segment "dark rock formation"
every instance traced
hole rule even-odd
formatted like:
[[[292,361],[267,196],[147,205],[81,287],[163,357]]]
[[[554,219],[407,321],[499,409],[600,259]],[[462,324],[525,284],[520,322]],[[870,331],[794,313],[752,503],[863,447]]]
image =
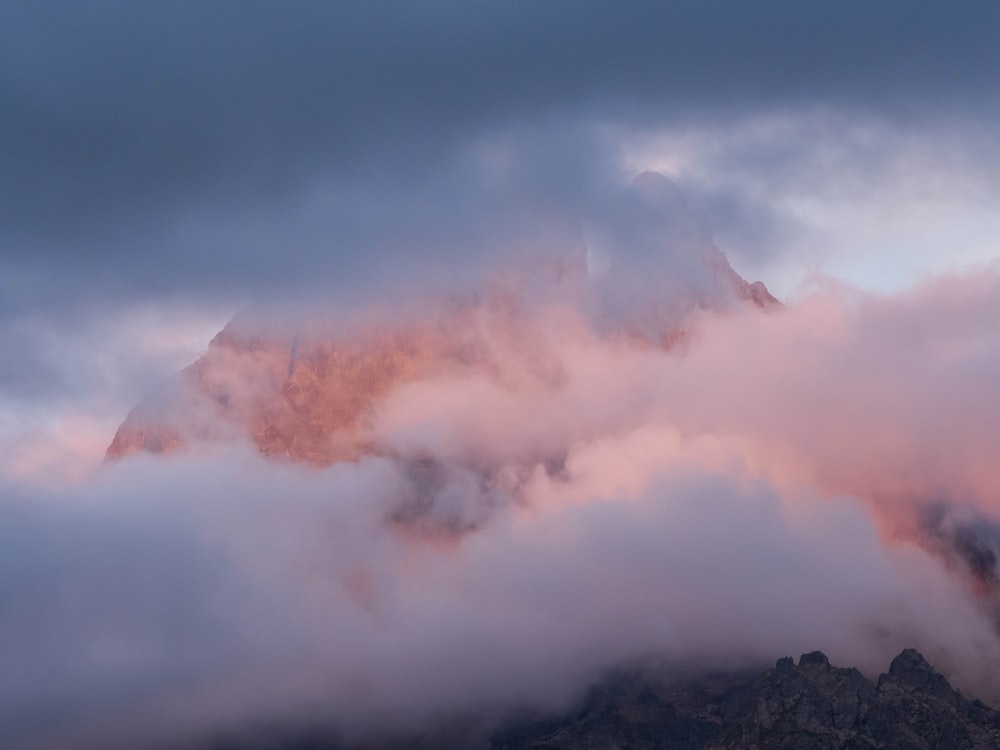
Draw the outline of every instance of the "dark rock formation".
[[[765,672],[717,673],[682,679],[648,671],[617,674],[591,689],[576,710],[566,715],[510,723],[487,737],[474,717],[426,730],[417,737],[375,740],[363,746],[344,745],[323,732],[300,734],[293,740],[279,732],[246,731],[239,740],[217,740],[211,750],[539,750],[963,750],[1000,749],[1000,713],[982,702],[964,697],[915,650],[907,649],[894,659],[888,672],[873,682],[853,668],[835,668],[821,651],[804,654],[797,664],[786,656]]]
[[[797,667],[791,658],[780,659],[775,667],[757,675],[699,680],[682,684],[659,684],[644,679],[593,692],[587,705],[576,714],[565,719],[510,729],[494,738],[492,750],[631,748],[638,750],[657,748],[735,748],[817,750],[877,748],[920,750],[935,748],[1000,748],[1000,713],[980,702],[963,697],[915,651],[908,648],[893,661],[889,671],[873,683],[855,669],[833,667],[820,651],[802,655]]]

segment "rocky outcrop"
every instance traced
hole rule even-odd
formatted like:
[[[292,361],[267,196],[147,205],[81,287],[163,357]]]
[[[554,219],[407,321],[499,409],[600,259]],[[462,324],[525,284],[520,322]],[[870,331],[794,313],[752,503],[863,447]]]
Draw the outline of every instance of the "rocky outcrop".
[[[976,700],[969,700],[956,690],[914,650],[908,649],[894,659],[888,672],[873,682],[855,669],[834,667],[820,651],[802,655],[797,666],[791,658],[780,659],[774,667],[760,674],[699,679],[681,684],[635,679],[595,690],[586,705],[576,714],[559,720],[511,729],[493,739],[492,750],[632,748],[638,750],[661,748],[705,749],[740,748],[763,750],[835,750],[889,748],[897,750],[929,750],[936,748],[985,750],[1000,747],[1000,713]]]
[[[165,453],[193,443],[248,438],[265,457],[285,457],[320,466],[357,458],[373,451],[367,435],[374,405],[396,385],[463,367],[489,366],[489,353],[478,347],[470,329],[460,317],[441,325],[433,321],[393,329],[363,330],[337,334],[293,330],[261,334],[239,317],[214,338],[207,353],[179,375],[169,389],[149,397],[129,414],[107,449],[108,458],[117,459],[136,452]]]
[[[1000,746],[1000,711],[960,694],[914,650],[908,648],[892,661],[889,671],[872,681],[856,669],[833,667],[825,655],[817,651],[801,655],[797,665],[792,658],[781,658],[774,667],[761,672],[711,673],[683,679],[649,670],[618,673],[592,688],[578,707],[568,715],[509,722],[485,738],[473,716],[437,729],[425,729],[419,736],[354,745],[331,739],[329,731],[292,735],[251,733],[242,739],[219,740],[216,750],[437,750],[464,748],[471,750],[994,750]]]

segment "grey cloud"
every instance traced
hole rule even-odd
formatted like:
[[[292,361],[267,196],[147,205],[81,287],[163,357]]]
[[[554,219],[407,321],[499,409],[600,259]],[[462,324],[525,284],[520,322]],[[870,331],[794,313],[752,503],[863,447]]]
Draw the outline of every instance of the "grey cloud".
[[[801,2],[443,3],[7,3],[0,5],[0,317],[0,393],[22,406],[106,397],[130,405],[162,365],[104,338],[137,297],[190,305],[329,294],[333,309],[364,297],[399,303],[398,286],[462,281],[512,252],[580,247],[579,217],[635,219],[615,201],[623,186],[621,140],[672,127],[734,134],[678,183],[728,230],[765,245],[787,228],[763,207],[783,191],[865,179],[896,138],[917,133],[917,151],[943,133],[949,149],[989,164],[999,59],[997,3]],[[672,451],[678,463],[640,490],[582,487],[580,504],[466,508],[476,481],[460,468],[445,473],[430,510],[484,528],[451,551],[409,548],[383,526],[408,478],[380,460],[310,473],[237,453],[126,462],[59,492],[3,483],[0,493],[0,720],[10,746],[111,747],[173,726],[198,733],[255,716],[353,718],[360,733],[391,715],[413,728],[453,710],[558,704],[605,666],[649,649],[728,665],[821,647],[847,662],[879,665],[905,644],[945,653],[972,683],[998,649],[991,617],[936,560],[907,545],[885,547],[860,502],[819,499],[716,468],[689,442]],[[611,351],[576,371],[591,377],[560,403],[525,401],[519,413],[501,393],[491,412],[474,388],[476,409],[434,410],[405,435],[420,449],[448,453],[505,437],[510,447],[561,439],[566,420],[581,420],[596,444],[570,445],[560,486],[608,472],[622,456],[642,462],[642,443],[619,442],[658,419],[723,441],[734,430],[765,446],[791,443],[810,453],[804,463],[832,493],[878,494],[881,484],[850,469],[884,455],[848,430],[835,440],[816,433],[816,408],[831,425],[855,414],[866,436],[897,423],[916,436],[933,424],[955,455],[932,440],[898,456],[891,476],[962,485],[952,470],[996,440],[989,409],[995,365],[975,359],[990,327],[991,286],[951,328],[959,347],[939,347],[956,371],[932,367],[912,341],[943,315],[857,327],[873,337],[844,354],[826,351],[822,304],[777,348],[768,333],[735,322],[686,375]],[[790,128],[747,140],[738,125],[770,112],[790,115]],[[875,141],[846,139],[836,123],[857,116],[882,123]],[[705,227],[664,211],[667,235],[706,242]],[[617,244],[651,249],[626,220]],[[932,390],[895,373],[940,372]],[[519,524],[515,513],[534,509],[542,518]],[[626,366],[617,380],[602,373],[616,361]],[[795,124],[795,116],[818,111],[818,123]],[[824,162],[829,142],[849,144]],[[811,372],[803,351],[828,369]],[[96,354],[112,351],[107,372]],[[964,285],[947,299],[970,298]],[[620,406],[642,405],[639,419]]]
[[[968,242],[955,215],[957,209],[987,213],[1000,197],[997,165],[1000,161],[1000,144],[985,121],[940,118],[933,121],[899,121],[878,112],[863,113],[820,107],[762,112],[728,122],[650,130],[636,135],[630,146],[630,162],[666,165],[693,205],[710,216],[718,244],[745,275],[771,280],[768,274],[792,263],[817,269],[831,260],[830,254],[850,254],[851,246],[829,247],[831,227],[850,236],[852,225],[861,227],[857,237],[864,239],[864,226],[876,217],[884,234],[892,226],[916,225],[936,212],[953,224],[956,242]]]
[[[334,175],[313,181],[292,196],[268,196],[269,200],[209,201],[139,227],[126,218],[127,227],[112,226],[66,238],[11,241],[5,280],[12,290],[4,300],[13,311],[41,303],[63,304],[147,296],[209,298],[298,294],[312,287],[315,291],[348,295],[403,280],[433,281],[437,274],[477,274],[514,246],[538,245],[551,232],[557,232],[557,246],[575,242],[575,220],[591,201],[615,183],[616,169],[609,163],[607,139],[587,128],[571,127],[554,143],[551,130],[528,126],[520,132],[471,142],[419,176],[402,169],[397,173],[347,179]]]
[[[108,294],[176,289],[209,277],[243,290],[286,272],[272,258],[279,253],[304,266],[375,272],[379,258],[414,255],[418,248],[391,252],[372,239],[410,205],[434,213],[419,197],[450,181],[445,204],[476,197],[477,176],[463,174],[470,144],[505,139],[537,167],[509,185],[509,194],[540,205],[576,203],[589,178],[605,175],[614,147],[587,134],[591,128],[701,122],[775,107],[824,106],[876,111],[907,120],[947,115],[975,119],[996,106],[992,76],[1000,14],[994,3],[775,3],[750,5],[702,3],[371,3],[349,6],[309,3],[128,4],[7,3],[0,10],[3,39],[0,75],[0,213],[9,274],[33,269],[73,296],[73,277],[106,286]],[[336,204],[329,220],[301,215],[317,185],[332,185]],[[435,246],[449,219],[441,216],[420,241]],[[395,245],[426,230],[424,223],[403,223]],[[361,198],[368,192],[389,196],[373,207]],[[192,236],[182,234],[192,224],[203,228]]]
[[[0,350],[5,354],[0,360],[0,402],[54,414],[62,410],[84,410],[94,414],[123,413],[139,399],[200,353],[206,340],[225,319],[226,314],[213,310],[191,310],[187,314],[165,313],[151,306],[132,305],[116,307],[76,307],[69,311],[59,308],[0,318]]]
[[[18,745],[23,737],[36,739],[78,723],[108,704],[139,705],[150,699],[148,671],[158,671],[163,684],[171,684],[223,657],[224,641],[206,644],[203,635],[212,630],[213,611],[209,597],[217,594],[219,561],[210,559],[192,540],[149,517],[149,506],[139,514],[119,513],[112,519],[104,512],[64,506],[39,508],[39,498],[19,496],[6,489],[2,506],[2,570],[0,588],[4,609],[0,622],[6,676],[0,683],[0,718],[4,744]],[[183,648],[189,642],[200,643],[192,649]]]
[[[202,746],[207,737],[259,724],[336,726],[350,738],[384,739],[386,733],[421,731],[454,717],[501,718],[508,710],[560,708],[605,669],[655,651],[673,666],[753,664],[818,644],[856,663],[877,665],[901,643],[944,644],[963,658],[987,648],[989,623],[929,558],[884,548],[858,505],[813,506],[815,528],[790,525],[780,496],[764,483],[748,486],[724,473],[694,470],[668,471],[635,496],[599,498],[555,509],[530,522],[501,513],[451,551],[407,544],[380,523],[393,506],[398,475],[382,460],[314,472],[272,465],[239,453],[121,464],[90,485],[54,494],[4,487],[0,512],[3,673],[0,677],[0,739],[11,748]],[[836,554],[837,543],[851,538],[855,555]]]
[[[604,669],[655,652],[669,666],[739,666],[817,647],[860,667],[879,668],[905,645],[926,651],[964,688],[995,693],[997,595],[993,563],[997,513],[993,447],[997,443],[995,326],[1000,276],[979,273],[890,298],[832,292],[770,314],[704,315],[683,355],[591,334],[562,307],[536,321],[567,377],[547,381],[439,375],[401,386],[379,404],[373,429],[392,455],[318,469],[263,459],[248,446],[208,444],[170,456],[132,456],[57,490],[0,479],[0,716],[6,747],[54,750],[148,746],[147,737],[196,748],[195,739],[253,721],[334,723],[355,738],[422,729],[459,714],[500,718],[513,709],[558,709]],[[519,475],[515,493],[501,483],[486,493],[474,466],[501,473],[533,460],[535,471]],[[953,514],[929,525],[922,511],[945,498]],[[445,469],[414,474],[408,459],[429,457]],[[537,456],[565,455],[560,471],[546,471]],[[522,364],[501,356],[500,370],[513,376]],[[442,543],[441,526],[466,533]]]

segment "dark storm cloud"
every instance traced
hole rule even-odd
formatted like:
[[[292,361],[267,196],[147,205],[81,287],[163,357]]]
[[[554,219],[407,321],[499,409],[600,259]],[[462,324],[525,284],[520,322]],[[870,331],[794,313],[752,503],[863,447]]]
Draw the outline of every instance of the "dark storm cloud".
[[[484,140],[515,135],[511,150],[546,174],[584,173],[544,193],[557,203],[580,201],[591,176],[605,174],[611,146],[592,131],[605,124],[643,128],[667,121],[691,121],[768,107],[821,105],[877,110],[907,117],[933,115],[946,107],[964,117],[995,105],[992,76],[1000,61],[996,42],[1000,11],[994,2],[959,3],[657,3],[281,3],[6,3],[0,7],[0,213],[5,258],[53,273],[52,262],[94,275],[109,287],[174,288],[183,280],[221,273],[234,283],[272,275],[278,253],[307,261],[328,257],[342,271],[366,264],[350,256],[379,245],[388,224],[410,237],[431,226],[426,243],[438,244],[450,221],[434,200],[413,199],[436,185],[449,197],[490,206],[497,197],[468,174],[468,150]],[[302,191],[334,183],[332,203],[303,218]],[[537,174],[506,181],[509,195],[521,195]],[[392,215],[411,204],[425,218],[409,223]],[[517,127],[530,118],[527,134]]]

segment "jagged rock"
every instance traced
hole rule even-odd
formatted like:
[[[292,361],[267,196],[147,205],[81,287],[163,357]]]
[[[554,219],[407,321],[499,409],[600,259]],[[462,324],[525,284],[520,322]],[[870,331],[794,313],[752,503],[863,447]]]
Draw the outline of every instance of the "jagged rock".
[[[681,679],[649,671],[619,674],[592,688],[577,709],[563,716],[509,723],[486,740],[474,731],[456,731],[455,725],[439,730],[425,730],[419,737],[384,740],[356,748],[313,734],[308,741],[263,741],[259,733],[251,741],[222,742],[216,746],[228,750],[435,750],[462,748],[469,750],[723,750],[994,750],[1000,746],[1000,712],[980,702],[963,697],[915,651],[909,648],[893,660],[890,670],[874,683],[855,669],[834,667],[822,652],[805,653],[797,664],[788,656],[763,672],[716,673]]]
[[[887,675],[883,675],[879,681],[880,687],[895,683],[910,692],[921,692],[937,696],[946,700],[950,700],[956,695],[945,677],[935,671],[919,652],[914,649],[906,649],[892,661]]]
[[[980,702],[964,698],[914,650],[908,648],[893,661],[889,671],[874,684],[855,669],[835,667],[818,651],[802,655],[797,666],[788,656],[763,673],[710,683],[700,680],[677,684],[649,684],[641,682],[603,693],[575,715],[558,722],[550,722],[536,732],[525,726],[494,737],[491,750],[558,750],[575,748],[678,748],[780,750],[853,750],[870,749],[927,750],[935,748],[982,750],[1000,747],[1000,713]]]
[[[830,663],[828,657],[820,651],[815,651],[805,654],[800,657],[799,664],[800,668],[812,667],[813,666],[825,668],[830,667]]]

